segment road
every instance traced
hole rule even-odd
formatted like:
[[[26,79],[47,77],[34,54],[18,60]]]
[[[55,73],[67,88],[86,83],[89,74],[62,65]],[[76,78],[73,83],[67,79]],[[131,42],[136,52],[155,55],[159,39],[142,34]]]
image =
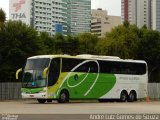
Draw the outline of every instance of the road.
[[[64,104],[60,104],[56,102],[43,104],[38,104],[37,101],[0,101],[0,114],[23,114],[27,115],[28,114],[37,114],[42,115],[40,120],[43,118],[51,118],[52,116],[52,114],[61,114],[60,116],[64,116],[62,114],[160,114],[160,102],[145,102],[123,103],[115,102],[111,103],[111,102],[106,103],[102,103],[92,102],[91,103],[87,102],[75,102]],[[83,116],[79,116],[80,119],[83,120],[81,117],[86,117],[90,115],[85,115]],[[68,116],[69,117],[68,120],[71,120],[70,116]],[[59,117],[55,115],[54,117],[58,117],[57,118]],[[66,115],[65,118],[67,118],[67,117]],[[75,117],[78,118],[78,116]],[[26,118],[29,119],[31,118]],[[54,119],[57,120],[59,119]]]
[[[54,102],[55,103],[38,104],[37,101],[9,101],[7,102],[0,102],[0,113],[4,113],[23,114],[85,114],[110,113],[132,113],[160,113],[160,102],[144,102],[124,103],[120,103],[116,102],[112,103],[108,102],[109,103],[99,103],[93,102],[89,103],[85,102],[80,103],[76,102],[73,103],[61,104]]]

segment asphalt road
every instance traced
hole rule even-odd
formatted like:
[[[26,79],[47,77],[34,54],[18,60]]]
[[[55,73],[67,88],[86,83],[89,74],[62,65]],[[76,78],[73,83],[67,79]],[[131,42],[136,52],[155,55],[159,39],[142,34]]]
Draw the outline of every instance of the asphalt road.
[[[75,102],[64,104],[60,104],[56,102],[43,104],[38,104],[37,101],[0,101],[0,113],[2,116],[0,119],[5,118],[8,114],[15,115],[21,114],[22,116],[20,117],[27,118],[22,120],[32,119],[30,118],[36,119],[38,113],[39,118],[37,119],[42,120],[44,119],[47,120],[52,118],[54,113],[55,120],[59,120],[60,116],[63,117],[65,117],[66,120],[72,120],[71,117],[75,120],[75,118],[77,118],[76,120],[86,120],[90,119],[91,116],[89,115],[96,114],[103,114],[101,115],[110,114],[160,114],[160,102],[145,102],[123,103],[115,102],[111,103],[111,102],[104,103],[90,102],[92,103],[86,102]],[[67,114],[75,114],[73,115],[65,115]],[[22,119],[17,119],[20,120]],[[35,113],[35,117],[34,115]]]

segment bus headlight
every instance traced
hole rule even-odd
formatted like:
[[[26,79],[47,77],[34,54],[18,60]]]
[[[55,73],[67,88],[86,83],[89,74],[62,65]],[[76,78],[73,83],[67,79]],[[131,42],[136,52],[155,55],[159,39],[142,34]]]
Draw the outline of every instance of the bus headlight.
[[[47,92],[46,88],[43,89],[43,90],[38,93],[43,93]]]

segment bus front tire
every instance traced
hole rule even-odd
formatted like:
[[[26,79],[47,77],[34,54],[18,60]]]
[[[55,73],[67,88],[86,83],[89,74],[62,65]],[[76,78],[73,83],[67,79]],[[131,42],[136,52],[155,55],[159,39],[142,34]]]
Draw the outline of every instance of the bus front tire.
[[[120,97],[120,101],[122,102],[126,102],[128,99],[128,95],[126,91],[122,91]]]
[[[37,99],[37,100],[40,104],[44,104],[46,101],[46,99]]]
[[[47,99],[47,102],[50,103],[52,102],[52,99]]]
[[[67,90],[63,90],[62,92],[61,90],[60,96],[58,100],[59,103],[65,103],[69,102],[69,92]]]

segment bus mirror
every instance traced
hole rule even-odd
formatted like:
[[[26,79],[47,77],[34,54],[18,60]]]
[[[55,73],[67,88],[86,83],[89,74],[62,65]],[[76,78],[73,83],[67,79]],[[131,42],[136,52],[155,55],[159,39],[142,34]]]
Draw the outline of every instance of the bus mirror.
[[[48,67],[46,67],[43,71],[43,78],[47,78]]]
[[[19,77],[19,73],[22,72],[22,68],[21,68],[17,70],[16,73],[16,78],[18,81]]]

